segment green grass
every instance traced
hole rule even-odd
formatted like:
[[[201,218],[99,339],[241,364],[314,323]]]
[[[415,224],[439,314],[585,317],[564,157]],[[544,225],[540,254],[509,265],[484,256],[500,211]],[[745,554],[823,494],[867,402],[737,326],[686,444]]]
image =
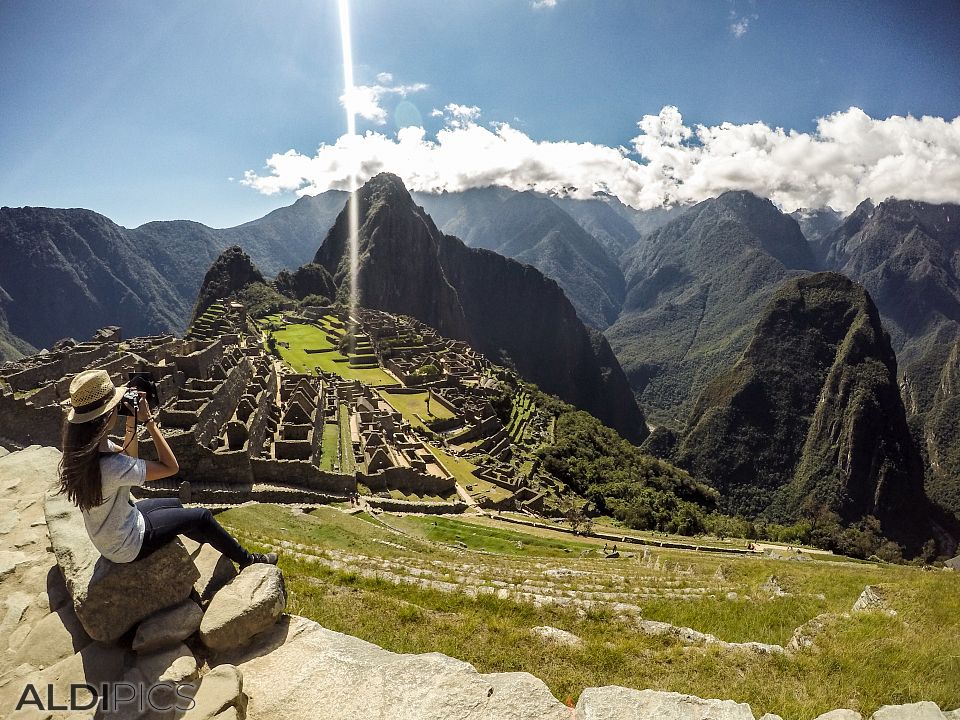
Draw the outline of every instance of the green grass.
[[[348,408],[345,403],[341,403],[339,407],[339,427],[341,472],[349,474],[355,472],[356,468],[355,457],[353,451]]]
[[[319,467],[323,470],[332,471],[337,461],[340,438],[340,425],[337,423],[328,423],[324,424],[323,431],[320,463]]]
[[[459,484],[463,486],[477,482],[477,478],[473,474],[477,467],[465,459],[455,457],[431,446],[427,446],[430,450],[440,461],[443,465],[454,477]]]
[[[448,544],[464,543],[469,549],[489,552],[507,556],[536,557],[569,557],[570,553],[592,548],[592,546],[582,543],[542,538],[508,529],[489,528],[444,517],[414,516],[391,518],[391,524],[406,530],[415,536],[422,537],[428,540]]]
[[[421,429],[425,427],[423,423],[417,419],[417,415],[426,420],[435,419],[446,419],[453,418],[454,414],[434,399],[430,404],[431,413],[427,413],[426,407],[427,391],[413,394],[406,394],[391,392],[387,390],[380,390],[381,396],[403,416],[410,424]]]
[[[431,451],[454,477],[457,482],[466,490],[467,486],[471,485],[474,489],[466,491],[478,502],[481,498],[486,497],[496,502],[509,497],[511,492],[495,484],[476,476],[473,472],[477,469],[475,465],[464,459],[453,456],[432,446],[428,446]]]
[[[575,701],[584,687],[612,684],[674,691],[750,703],[756,717],[770,711],[790,720],[807,720],[834,708],[850,707],[869,717],[880,705],[932,700],[947,710],[960,706],[959,661],[956,641],[960,611],[960,578],[954,573],[924,572],[912,567],[809,562],[803,563],[654,550],[667,562],[693,566],[689,582],[710,583],[719,566],[741,598],[730,602],[719,591],[714,599],[641,601],[645,617],[684,624],[731,641],[785,642],[795,626],[819,613],[847,611],[865,584],[880,584],[898,616],[862,612],[837,621],[818,637],[814,649],[787,656],[762,656],[707,647],[684,647],[673,638],[650,637],[613,618],[608,610],[589,611],[583,617],[567,607],[534,605],[486,595],[476,597],[366,577],[351,569],[333,570],[280,554],[289,597],[288,611],[312,618],[327,627],[361,637],[396,652],[441,652],[471,662],[482,672],[527,671],[543,679],[558,699]],[[217,516],[226,526],[240,532],[401,562],[438,560],[458,570],[465,563],[502,572],[539,572],[532,563],[641,577],[650,573],[634,559],[579,559],[580,548],[596,548],[596,543],[538,537],[521,529],[490,527],[445,517],[347,515],[328,507],[303,516],[279,507],[252,505],[233,509]],[[573,632],[585,641],[580,649],[549,645],[530,635],[530,627],[546,624]],[[760,583],[773,574],[790,597],[772,598],[759,592]],[[451,547],[461,541],[469,550]]]
[[[323,330],[311,324],[288,324],[273,333],[277,343],[277,348],[281,358],[297,372],[308,373],[316,369],[334,373],[347,380],[358,380],[373,386],[398,385],[397,380],[378,367],[352,367],[349,359],[338,351],[334,343]],[[306,353],[307,349],[314,350],[322,350],[326,352]],[[281,346],[281,342],[289,344],[289,348]]]

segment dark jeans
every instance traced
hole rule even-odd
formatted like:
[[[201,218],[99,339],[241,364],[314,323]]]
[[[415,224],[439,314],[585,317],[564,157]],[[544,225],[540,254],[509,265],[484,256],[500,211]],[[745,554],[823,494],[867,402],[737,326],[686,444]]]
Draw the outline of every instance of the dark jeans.
[[[145,523],[145,532],[142,547],[136,559],[139,560],[148,556],[178,535],[183,535],[201,544],[207,543],[234,562],[242,566],[249,562],[249,553],[225,530],[219,524],[208,508],[184,508],[177,498],[154,498],[137,501],[136,505],[143,516]]]

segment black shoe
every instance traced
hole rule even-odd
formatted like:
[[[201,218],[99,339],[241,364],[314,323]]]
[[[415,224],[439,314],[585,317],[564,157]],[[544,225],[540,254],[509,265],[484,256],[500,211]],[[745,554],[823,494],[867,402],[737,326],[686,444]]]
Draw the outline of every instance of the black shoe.
[[[276,553],[271,553],[266,554],[260,553],[249,553],[249,561],[241,566],[241,570],[253,564],[267,564],[276,565],[278,561],[278,557]]]

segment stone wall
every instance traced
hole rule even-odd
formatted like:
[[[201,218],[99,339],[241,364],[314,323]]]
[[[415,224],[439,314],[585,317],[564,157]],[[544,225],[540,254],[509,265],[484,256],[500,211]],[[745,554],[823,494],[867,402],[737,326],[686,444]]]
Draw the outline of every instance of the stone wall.
[[[253,474],[253,478],[256,483],[288,485],[295,485],[323,492],[328,492],[342,495],[357,492],[357,478],[351,475],[323,471],[310,463],[296,460],[279,460],[259,458],[251,458],[250,463]]]
[[[254,481],[250,461],[245,451],[239,450],[213,449],[197,444],[193,430],[164,430],[163,435],[177,459],[181,469],[175,479],[189,481],[193,483],[207,483],[249,485]],[[152,439],[147,438],[140,441],[140,456],[149,459],[158,459]]]
[[[207,446],[216,438],[220,436],[223,426],[233,415],[240,398],[244,394],[253,374],[253,363],[245,357],[241,362],[231,369],[226,379],[212,397],[201,409],[197,418],[196,433],[198,443]]]
[[[258,457],[262,452],[268,429],[268,421],[270,417],[270,410],[273,405],[273,400],[276,396],[278,384],[278,380],[275,370],[271,367],[266,379],[265,387],[257,397],[256,407],[249,421],[249,427],[248,450],[251,457]]]
[[[425,514],[460,514],[466,510],[467,504],[461,500],[445,502],[411,501],[398,499],[377,497],[365,497],[364,499],[367,504],[387,512],[405,512]]]
[[[24,392],[56,380],[63,376],[62,365],[62,358],[55,357],[46,362],[36,364],[5,376],[5,380],[14,391]]]
[[[36,405],[28,400],[15,399],[13,393],[1,393],[0,399],[0,444],[8,448],[35,445],[60,447],[60,433],[64,414],[59,404]]]
[[[377,492],[395,489],[407,493],[426,495],[442,495],[455,490],[455,480],[451,477],[440,477],[424,473],[408,467],[391,467],[377,473],[371,474],[357,473],[357,480],[363,483],[373,492]]]
[[[223,356],[224,346],[221,338],[212,343],[208,343],[201,341],[193,341],[186,343],[184,350],[189,352],[174,357],[173,360],[178,370],[182,371],[187,378],[209,379],[212,366]]]

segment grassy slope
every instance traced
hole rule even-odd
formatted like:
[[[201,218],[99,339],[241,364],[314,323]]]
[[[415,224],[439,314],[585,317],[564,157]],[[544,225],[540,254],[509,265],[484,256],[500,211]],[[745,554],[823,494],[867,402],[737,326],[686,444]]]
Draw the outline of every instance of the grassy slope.
[[[801,563],[662,551],[663,560],[694,566],[695,579],[706,582],[721,564],[741,600],[642,601],[645,617],[689,625],[731,641],[752,640],[786,643],[794,626],[821,612],[846,612],[866,584],[881,584],[898,616],[862,612],[836,623],[818,638],[815,649],[790,656],[769,657],[704,648],[685,649],[672,639],[649,637],[611,620],[608,611],[588,612],[583,618],[567,608],[534,606],[483,595],[475,597],[366,578],[352,571],[334,571],[285,556],[280,559],[290,594],[289,610],[398,652],[443,652],[470,662],[483,672],[526,670],[543,679],[560,700],[575,700],[584,687],[608,684],[669,690],[750,702],[756,715],[774,711],[788,720],[806,719],[837,707],[853,707],[867,716],[882,704],[931,699],[947,709],[960,705],[956,643],[960,597],[956,573],[923,572],[911,567],[845,563]],[[578,553],[590,543],[542,538],[511,529],[490,529],[448,518],[388,517],[388,522],[406,534],[393,533],[373,518],[347,516],[327,507],[307,516],[294,516],[279,506],[249,506],[228,511],[219,517],[229,527],[248,534],[264,533],[296,542],[394,560],[430,559],[454,564],[468,562],[496,569],[536,561],[551,565],[629,574],[641,572],[636,559],[581,560]],[[529,627],[547,624],[573,632],[585,640],[581,648],[556,647],[531,638]],[[792,597],[769,599],[758,592],[759,585],[774,573]],[[456,541],[465,543],[473,552],[450,547]]]

